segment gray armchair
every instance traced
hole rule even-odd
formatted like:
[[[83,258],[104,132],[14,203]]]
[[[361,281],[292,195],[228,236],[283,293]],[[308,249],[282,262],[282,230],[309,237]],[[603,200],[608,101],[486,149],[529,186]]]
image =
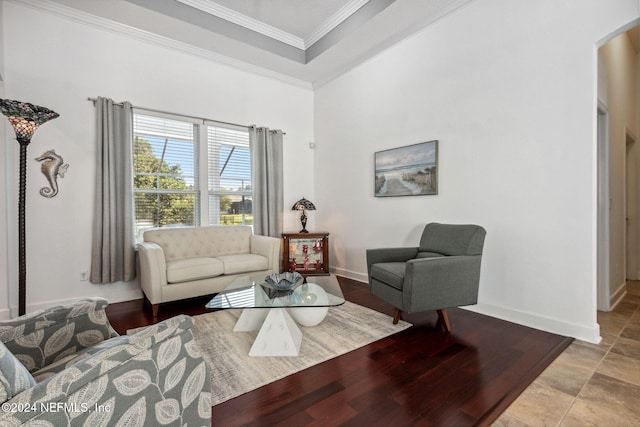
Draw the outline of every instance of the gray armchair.
[[[482,253],[486,230],[478,225],[460,225],[431,223],[426,225],[418,247],[368,249],[366,253],[370,290],[374,294],[396,307],[393,323],[396,324],[404,312],[410,313],[424,311],[437,310],[439,322],[448,333],[451,329],[446,308],[477,304]]]
[[[25,315],[12,320],[0,322],[0,399],[2,406],[0,413],[0,426],[24,425],[53,426],[90,425],[142,425],[146,426],[169,425],[209,426],[211,415],[211,393],[209,371],[190,330],[194,320],[187,316],[180,315],[149,327],[131,336],[118,336],[109,323],[105,311],[107,301],[101,298],[91,298]]]

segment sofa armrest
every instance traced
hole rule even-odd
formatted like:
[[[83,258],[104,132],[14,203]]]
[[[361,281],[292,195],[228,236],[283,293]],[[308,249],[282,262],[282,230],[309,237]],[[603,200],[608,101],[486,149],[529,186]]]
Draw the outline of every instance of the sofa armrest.
[[[371,265],[384,262],[405,262],[416,257],[418,252],[418,247],[398,247],[394,248],[382,248],[368,249],[366,250],[367,270],[370,282]]]
[[[101,351],[68,367],[54,376],[19,394],[5,404],[9,411],[0,412],[0,425],[19,425],[23,423],[46,421],[56,426],[73,425],[127,425],[132,424],[149,426],[166,425],[210,425],[211,407],[211,387],[209,371],[190,330],[193,320],[188,316],[182,315],[167,320],[128,337],[115,338],[116,344]]]
[[[274,273],[280,273],[280,263],[281,241],[280,239],[274,237],[258,235],[252,235],[250,242],[250,250],[252,254],[262,255],[268,259],[268,268]]]
[[[108,321],[105,310],[108,303],[105,298],[86,298],[66,305],[56,306],[24,315],[14,319],[0,322],[0,339],[6,346],[25,366],[31,372],[38,370],[58,359],[77,352],[81,349],[94,345],[104,340],[118,335]]]
[[[474,255],[470,256],[455,256],[418,259],[407,261],[403,289],[403,302],[407,312],[446,308],[476,304],[478,295],[481,263],[482,255]]]
[[[142,242],[138,244],[139,272],[141,287],[146,296],[152,304],[158,304],[162,302],[162,292],[161,287],[167,285],[167,280],[166,261],[163,249],[158,244],[150,242]]]

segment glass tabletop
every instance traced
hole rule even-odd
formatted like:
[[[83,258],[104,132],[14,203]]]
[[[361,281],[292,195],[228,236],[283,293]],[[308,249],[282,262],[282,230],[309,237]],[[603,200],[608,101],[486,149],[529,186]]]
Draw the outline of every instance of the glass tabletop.
[[[272,289],[265,284],[265,276],[254,276],[248,275],[240,277],[232,282],[221,292],[214,296],[212,300],[206,304],[206,308],[214,309],[241,308],[303,307],[330,307],[344,304],[345,300],[336,277],[332,275],[324,276],[311,276],[307,278],[308,282],[301,285],[292,290],[283,291]]]

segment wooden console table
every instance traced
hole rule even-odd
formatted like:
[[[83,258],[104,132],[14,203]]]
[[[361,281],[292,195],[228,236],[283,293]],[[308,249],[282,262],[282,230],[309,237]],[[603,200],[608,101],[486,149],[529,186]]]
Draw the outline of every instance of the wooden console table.
[[[283,247],[282,268],[283,271],[295,271],[304,276],[321,275],[329,275],[329,269],[328,240],[329,232],[310,232],[308,233],[283,233],[282,237],[284,241]]]

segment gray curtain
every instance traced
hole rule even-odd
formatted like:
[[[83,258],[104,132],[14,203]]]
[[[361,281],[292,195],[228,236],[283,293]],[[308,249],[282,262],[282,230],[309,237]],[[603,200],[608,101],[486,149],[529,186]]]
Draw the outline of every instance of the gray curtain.
[[[98,98],[95,103],[97,120],[97,158],[96,187],[93,232],[92,259],[90,279],[91,283],[109,283],[132,280],[136,277],[133,194],[132,127],[132,108],[129,102],[118,104],[107,98]]]
[[[280,238],[283,226],[283,206],[284,202],[283,191],[283,134],[281,130],[271,130],[267,128],[251,126],[249,129],[251,157],[253,178],[253,226],[255,234]]]

